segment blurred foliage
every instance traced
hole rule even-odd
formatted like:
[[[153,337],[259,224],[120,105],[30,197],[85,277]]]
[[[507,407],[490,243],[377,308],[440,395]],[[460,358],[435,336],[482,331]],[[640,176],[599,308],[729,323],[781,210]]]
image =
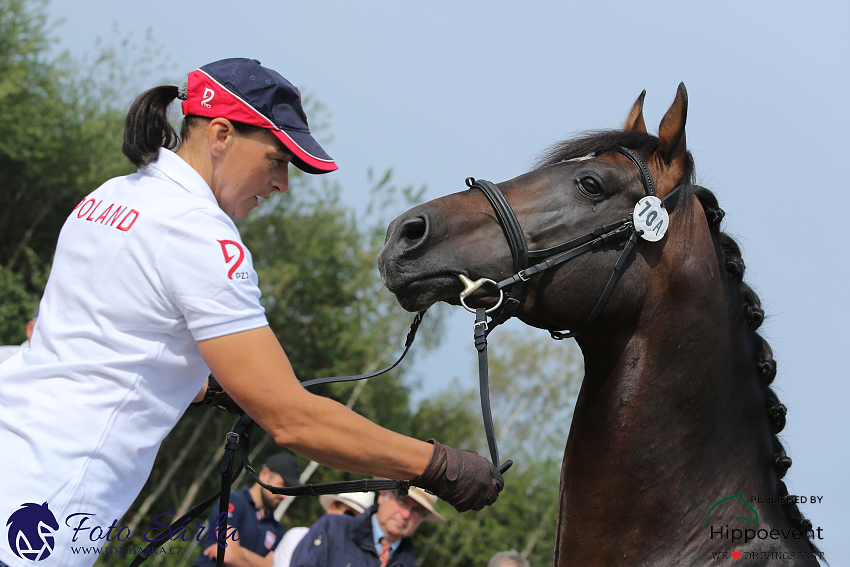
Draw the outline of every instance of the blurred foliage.
[[[85,195],[109,178],[132,172],[133,168],[121,153],[123,120],[129,101],[122,90],[138,86],[153,65],[163,65],[140,54],[150,52],[126,40],[111,48],[99,51],[94,61],[83,64],[75,61],[68,54],[52,55],[44,0],[0,0],[0,128],[4,133],[0,140],[0,250],[0,295],[5,305],[0,311],[0,344],[14,344],[23,341],[25,326],[38,302],[52,258],[59,232],[66,217]],[[157,50],[149,41],[146,48]]]

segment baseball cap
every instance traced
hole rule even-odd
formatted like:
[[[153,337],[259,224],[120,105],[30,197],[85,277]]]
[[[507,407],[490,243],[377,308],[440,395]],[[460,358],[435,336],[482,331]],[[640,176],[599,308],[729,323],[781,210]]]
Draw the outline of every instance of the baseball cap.
[[[208,64],[189,74],[186,89],[186,99],[182,104],[183,114],[213,118],[220,117],[268,129],[294,154],[293,163],[303,171],[314,174],[324,174],[339,168],[310,133],[306,115],[302,107],[301,93],[296,87],[275,71],[264,67],[256,59],[230,58]]]
[[[269,469],[273,472],[279,474],[289,486],[301,486],[300,477],[302,473],[302,468],[300,464],[294,456],[283,453],[279,453],[269,457],[263,467]]]
[[[321,495],[318,500],[326,512],[333,502],[338,501],[349,506],[361,514],[370,506],[374,503],[375,496],[373,492],[357,492],[353,493],[347,493],[332,495]]]

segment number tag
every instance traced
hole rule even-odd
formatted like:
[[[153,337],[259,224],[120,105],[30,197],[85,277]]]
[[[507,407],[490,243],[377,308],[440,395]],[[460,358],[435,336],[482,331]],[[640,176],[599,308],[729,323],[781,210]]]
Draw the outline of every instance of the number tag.
[[[667,211],[662,205],[661,200],[654,196],[646,196],[639,201],[634,208],[633,217],[633,222],[635,229],[642,232],[641,237],[648,241],[654,242],[659,240],[665,236],[668,227],[669,219]]]

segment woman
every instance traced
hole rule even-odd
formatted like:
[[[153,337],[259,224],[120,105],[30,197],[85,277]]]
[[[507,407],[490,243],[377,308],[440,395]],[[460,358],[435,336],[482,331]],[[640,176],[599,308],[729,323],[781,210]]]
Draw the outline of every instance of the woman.
[[[97,556],[73,554],[69,548],[102,533],[125,512],[145,483],[160,443],[191,402],[202,397],[210,370],[227,393],[271,435],[277,444],[330,467],[393,479],[412,479],[413,484],[432,491],[462,511],[493,503],[504,484],[500,473],[479,455],[420,441],[385,430],[332,400],[310,394],[300,385],[281,346],[266,322],[251,258],[229,216],[244,218],[263,196],[288,189],[288,163],[318,175],[338,168],[311,135],[297,89],[281,76],[250,59],[226,59],[191,72],[185,89],[159,86],[141,95],[130,108],[125,125],[124,153],[140,170],[135,174],[108,181],[77,205],[62,229],[31,346],[0,366],[0,444],[11,458],[0,459],[0,521],[10,517],[26,503],[45,504],[38,509],[55,517],[41,519],[42,540],[52,537],[55,564],[90,565]],[[19,521],[9,524],[10,549],[0,546],[0,562],[17,567],[45,557],[45,547]],[[180,146],[165,112],[176,97],[184,98]]]

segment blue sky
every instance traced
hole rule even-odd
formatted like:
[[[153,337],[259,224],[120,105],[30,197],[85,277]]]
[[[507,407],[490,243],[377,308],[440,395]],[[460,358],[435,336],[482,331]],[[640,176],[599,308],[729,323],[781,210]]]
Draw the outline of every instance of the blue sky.
[[[56,0],[47,7],[51,20],[65,19],[55,30],[60,46],[78,56],[93,51],[97,36],[109,43],[114,26],[141,41],[147,29],[162,46],[173,78],[211,61],[235,56],[257,58],[321,100],[330,111],[333,139],[324,146],[341,166],[336,175],[350,203],[359,207],[366,199],[368,167],[380,172],[392,167],[398,184],[426,185],[428,199],[461,190],[467,175],[503,182],[528,170],[536,155],[552,143],[578,131],[619,126],[641,90],[647,89],[645,114],[650,131],[654,130],[683,80],[689,92],[688,144],[695,157],[699,182],[714,190],[727,214],[724,228],[740,242],[748,268],[746,280],[759,293],[768,317],[762,331],[772,346],[780,366],[775,389],[790,411],[782,439],[794,463],[786,479],[791,493],[824,496],[821,505],[801,504],[804,514],[824,530],[823,548],[837,565],[848,552],[848,445],[850,389],[846,361],[848,304],[845,224],[850,202],[847,180],[850,75],[848,71],[850,4],[836,1],[594,2],[444,2],[299,2],[260,0],[249,2],[150,0],[145,3]],[[438,391],[455,375],[471,386],[475,368],[471,344],[471,316],[460,309],[445,312],[448,334],[442,349],[422,360],[424,392]],[[500,333],[530,333],[521,324],[508,324]]]

